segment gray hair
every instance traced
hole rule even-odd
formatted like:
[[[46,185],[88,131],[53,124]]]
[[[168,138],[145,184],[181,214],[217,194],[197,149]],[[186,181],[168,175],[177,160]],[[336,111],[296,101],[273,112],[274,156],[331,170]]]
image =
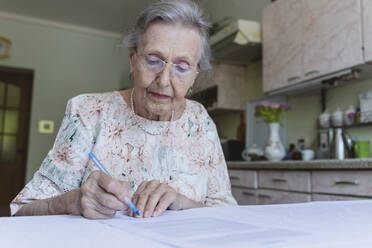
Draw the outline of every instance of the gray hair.
[[[125,40],[127,47],[136,48],[140,45],[143,35],[151,23],[158,20],[168,23],[180,23],[188,27],[194,27],[198,29],[201,36],[202,44],[200,58],[198,64],[200,70],[208,73],[212,68],[211,63],[210,65],[211,51],[208,39],[208,31],[210,27],[210,23],[206,20],[200,7],[194,2],[190,0],[156,0],[141,12],[135,24],[131,29]]]

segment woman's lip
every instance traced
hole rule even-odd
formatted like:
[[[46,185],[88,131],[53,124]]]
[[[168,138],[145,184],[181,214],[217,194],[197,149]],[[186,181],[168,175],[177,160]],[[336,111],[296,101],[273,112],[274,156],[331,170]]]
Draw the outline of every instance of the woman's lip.
[[[161,99],[165,99],[169,98],[169,96],[156,93],[152,92],[150,93],[156,98]]]

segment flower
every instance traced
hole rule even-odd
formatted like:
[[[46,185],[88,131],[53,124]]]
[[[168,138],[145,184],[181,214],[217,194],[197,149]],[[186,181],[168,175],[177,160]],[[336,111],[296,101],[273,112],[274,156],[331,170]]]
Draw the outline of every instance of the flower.
[[[295,109],[291,106],[287,104],[281,104],[273,102],[264,101],[257,105],[255,111],[255,116],[258,117],[263,117],[265,122],[268,123],[280,122],[284,115],[284,112]]]

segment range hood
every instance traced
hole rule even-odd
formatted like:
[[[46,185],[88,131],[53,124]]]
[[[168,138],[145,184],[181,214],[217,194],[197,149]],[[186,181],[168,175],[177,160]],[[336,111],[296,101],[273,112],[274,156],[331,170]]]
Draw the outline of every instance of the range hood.
[[[232,22],[228,25],[210,37],[210,42],[212,49],[212,55],[214,60],[220,61],[239,64],[246,64],[253,60],[259,59],[262,53],[261,50],[261,24],[258,22],[246,20],[239,19]]]

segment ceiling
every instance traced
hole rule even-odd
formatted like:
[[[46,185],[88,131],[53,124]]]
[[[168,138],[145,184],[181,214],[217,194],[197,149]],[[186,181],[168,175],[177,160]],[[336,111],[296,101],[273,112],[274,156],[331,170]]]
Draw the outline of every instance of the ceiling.
[[[48,20],[61,23],[96,29],[108,32],[121,33],[125,33],[134,21],[138,14],[151,0],[0,0],[0,13],[13,14],[22,16]],[[224,16],[232,16],[257,20],[261,19],[261,9],[271,0],[194,0],[201,4],[211,19],[217,20]]]

